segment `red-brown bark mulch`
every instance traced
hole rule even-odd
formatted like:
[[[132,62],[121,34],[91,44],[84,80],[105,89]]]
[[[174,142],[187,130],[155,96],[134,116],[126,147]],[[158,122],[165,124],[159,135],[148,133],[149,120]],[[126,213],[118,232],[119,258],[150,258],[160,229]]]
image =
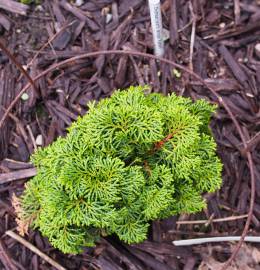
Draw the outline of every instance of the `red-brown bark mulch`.
[[[52,66],[68,60],[66,64],[52,71],[35,81],[35,88],[30,87],[14,105],[0,130],[0,269],[55,269],[40,257],[4,233],[9,230],[14,230],[16,226],[14,210],[11,205],[11,198],[13,193],[20,195],[28,178],[35,174],[35,170],[29,162],[30,155],[34,152],[36,147],[48,145],[59,136],[65,136],[67,127],[79,116],[86,113],[86,103],[93,99],[98,100],[108,96],[116,89],[139,84],[150,84],[153,92],[167,94],[172,92],[195,99],[205,98],[220,105],[211,125],[218,147],[218,153],[224,164],[222,189],[214,194],[204,194],[209,206],[204,212],[193,215],[183,215],[152,223],[148,240],[141,244],[129,246],[119,241],[113,236],[101,240],[95,248],[86,248],[83,254],[75,256],[65,255],[51,247],[48,241],[37,231],[31,231],[25,239],[67,269],[137,270],[150,269],[156,270],[197,269],[204,258],[198,247],[175,247],[171,240],[201,237],[239,235],[243,232],[247,216],[230,221],[211,222],[215,219],[250,214],[249,235],[258,235],[260,226],[260,27],[260,2],[256,0],[212,1],[195,0],[187,1],[166,0],[162,2],[163,27],[165,32],[165,59],[192,69],[200,77],[195,77],[188,73],[167,63],[150,58],[128,54],[127,51],[152,54],[153,47],[149,12],[147,2],[141,0],[123,1],[103,0],[91,0],[78,7],[68,1],[44,0],[39,7],[33,5],[29,7],[10,0],[0,1],[0,40],[28,72],[33,79]],[[0,51],[0,122],[12,102],[26,84],[28,80],[6,55],[4,51]],[[221,243],[222,252],[214,255],[216,259],[222,262],[228,259],[231,254],[230,245]],[[124,50],[123,54],[98,55],[94,57],[82,58],[78,56],[89,53],[108,50]],[[179,224],[185,220],[209,220],[204,224]],[[192,26],[195,31],[194,47],[190,48]],[[254,209],[250,203],[254,188],[255,183],[255,196]],[[233,119],[223,106],[223,101],[233,115]],[[238,126],[244,138],[244,144],[238,131]],[[254,173],[250,175],[249,165]],[[205,82],[213,91],[204,86]],[[73,61],[67,59],[79,57]]]

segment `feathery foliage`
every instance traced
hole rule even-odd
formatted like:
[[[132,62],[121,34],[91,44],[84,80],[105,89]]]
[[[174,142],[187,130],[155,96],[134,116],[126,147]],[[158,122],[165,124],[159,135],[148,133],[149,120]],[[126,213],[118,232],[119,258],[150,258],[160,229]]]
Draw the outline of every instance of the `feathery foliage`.
[[[37,175],[28,184],[24,193],[20,199],[21,207],[19,214],[20,221],[28,222],[48,237],[53,246],[61,250],[65,253],[79,253],[84,246],[93,246],[100,236],[115,233],[123,241],[127,243],[137,243],[146,239],[149,221],[181,213],[193,213],[202,210],[205,206],[205,202],[201,195],[204,192],[212,192],[220,188],[222,164],[216,154],[216,144],[213,139],[208,126],[210,118],[216,107],[203,100],[199,100],[194,103],[189,98],[179,97],[173,94],[166,97],[159,94],[145,94],[145,87],[131,87],[126,91],[117,91],[109,98],[104,99],[97,103],[93,102],[89,104],[89,112],[72,124],[66,138],[59,138],[51,145],[37,151],[31,159],[37,168]]]

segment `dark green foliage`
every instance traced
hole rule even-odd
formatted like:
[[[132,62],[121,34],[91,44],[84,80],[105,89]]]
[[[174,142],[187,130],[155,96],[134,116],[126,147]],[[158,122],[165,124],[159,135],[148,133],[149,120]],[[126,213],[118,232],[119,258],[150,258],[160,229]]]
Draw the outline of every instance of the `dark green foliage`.
[[[212,192],[221,187],[221,163],[216,154],[216,145],[211,135],[208,125],[211,115],[215,111],[215,107],[204,100],[200,100],[194,103],[190,99],[177,96],[173,94],[167,97],[157,94],[144,94],[144,87],[132,87],[126,91],[116,91],[111,98],[104,99],[97,104],[93,103],[89,104],[89,110],[88,114],[80,118],[69,128],[69,132],[66,138],[59,138],[51,145],[36,152],[32,159],[37,169],[38,173],[28,184],[24,194],[21,198],[22,214],[20,218],[27,220],[33,220],[32,225],[40,230],[50,241],[53,245],[66,253],[79,253],[84,246],[92,246],[100,235],[117,234],[120,239],[128,243],[137,243],[146,239],[149,221],[181,213],[193,213],[202,210],[205,206],[205,202],[201,195],[204,192]]]

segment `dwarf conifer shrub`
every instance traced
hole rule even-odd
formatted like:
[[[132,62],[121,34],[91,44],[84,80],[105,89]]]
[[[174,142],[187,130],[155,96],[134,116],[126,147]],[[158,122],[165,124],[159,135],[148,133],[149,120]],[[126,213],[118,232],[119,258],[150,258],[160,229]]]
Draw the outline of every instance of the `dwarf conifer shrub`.
[[[81,117],[70,127],[66,138],[59,138],[50,146],[40,149],[33,155],[32,160],[37,169],[37,175],[27,183],[26,190],[20,199],[21,207],[18,213],[20,226],[30,225],[40,230],[44,236],[48,237],[53,246],[67,253],[79,253],[84,246],[92,246],[100,235],[116,234],[125,243],[137,243],[146,239],[150,220],[165,218],[180,213],[195,213],[205,208],[205,202],[201,195],[204,192],[213,192],[221,186],[221,163],[216,154],[216,144],[213,139],[208,126],[210,118],[216,107],[203,100],[193,102],[189,98],[179,97],[173,94],[166,97],[159,94],[145,94],[144,87],[131,87],[125,91],[117,91],[109,98],[104,99],[97,103],[93,102],[89,104],[89,111],[85,116]]]

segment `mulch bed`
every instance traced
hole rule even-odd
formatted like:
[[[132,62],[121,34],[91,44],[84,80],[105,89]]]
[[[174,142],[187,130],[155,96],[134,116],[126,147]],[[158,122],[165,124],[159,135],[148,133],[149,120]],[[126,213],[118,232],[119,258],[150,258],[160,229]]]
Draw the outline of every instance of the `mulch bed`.
[[[47,239],[43,238],[38,231],[30,231],[27,240],[67,269],[95,269],[114,270],[129,269],[134,270],[151,269],[158,270],[183,269],[188,270],[197,269],[203,259],[202,247],[177,247],[172,244],[172,240],[199,237],[241,235],[249,212],[251,220],[249,235],[258,235],[260,226],[260,29],[260,4],[259,0],[209,1],[162,0],[163,27],[165,31],[165,58],[191,69],[203,79],[221,98],[219,99],[198,80],[186,72],[167,64],[151,58],[122,54],[102,55],[70,61],[67,64],[53,70],[35,82],[35,88],[30,87],[15,104],[0,130],[0,269],[55,269],[24,246],[4,233],[9,230],[14,230],[16,226],[14,210],[11,205],[11,198],[13,193],[20,195],[28,178],[34,174],[35,170],[29,162],[30,155],[40,146],[46,146],[58,137],[66,135],[66,128],[80,115],[84,115],[87,110],[86,104],[90,100],[99,100],[110,95],[116,89],[139,84],[150,84],[152,91],[167,94],[172,92],[195,99],[204,98],[216,103],[223,100],[237,120],[247,144],[243,143],[233,120],[221,104],[211,123],[214,136],[218,144],[218,153],[224,164],[222,189],[214,194],[204,194],[209,206],[204,212],[194,215],[183,215],[152,223],[148,240],[142,244],[129,246],[120,242],[113,236],[102,240],[95,248],[86,248],[83,254],[77,256],[65,255],[51,247]],[[152,54],[153,50],[149,11],[146,1],[138,0],[128,0],[116,1],[111,0],[87,1],[78,8],[67,1],[42,1],[41,6],[17,6],[8,10],[8,4],[14,4],[11,0],[0,0],[0,40],[15,56],[17,60],[33,78],[51,66],[72,57],[91,52],[109,50],[135,51]],[[0,121],[11,103],[28,81],[25,77],[2,51],[0,55]],[[248,151],[251,151],[255,184],[255,202],[252,217],[250,211],[250,199],[254,191],[249,170]],[[230,256],[231,251],[228,244],[221,244],[223,250],[215,258],[223,262]],[[211,222],[215,219],[245,215],[233,221]],[[187,221],[206,220],[205,224],[182,224]],[[192,27],[195,32],[195,37],[190,47]]]

